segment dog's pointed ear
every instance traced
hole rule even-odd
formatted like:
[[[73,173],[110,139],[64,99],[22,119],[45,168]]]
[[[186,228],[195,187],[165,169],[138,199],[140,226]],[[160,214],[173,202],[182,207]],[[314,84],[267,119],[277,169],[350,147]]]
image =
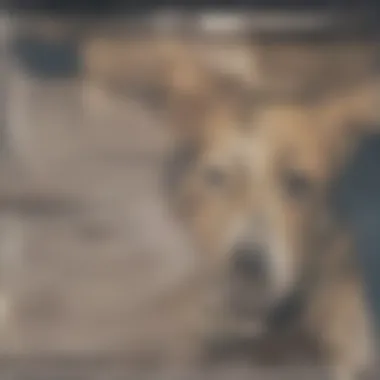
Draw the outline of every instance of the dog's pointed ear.
[[[360,137],[369,133],[380,132],[380,77],[378,69],[378,48],[376,43],[369,41],[366,43],[361,42],[338,45],[334,56],[336,64],[331,78],[339,83],[341,89],[339,94],[333,94],[330,100],[332,104],[336,104],[336,108],[344,123],[343,127],[348,134],[353,134]]]
[[[199,137],[200,131],[201,120],[211,96],[210,91],[210,79],[200,62],[199,57],[193,47],[184,41],[177,41],[175,40],[160,46],[160,51],[164,61],[165,69],[163,74],[160,79],[163,100],[161,102],[165,124],[169,132],[177,142],[191,140],[195,140]]]
[[[360,135],[365,135],[369,133],[380,133],[380,77],[374,77],[372,81],[364,85],[353,95],[352,102],[352,119],[353,121],[350,126],[353,132]]]
[[[169,78],[167,92],[167,103],[165,108],[166,114],[165,118],[169,128],[175,139],[180,140],[191,140],[195,141],[201,139],[203,131],[203,121],[206,115],[209,105],[213,100],[212,88],[209,82],[209,78],[201,71],[194,67],[181,65],[175,68]]]
[[[168,91],[167,110],[168,122],[175,138],[182,140],[202,140],[205,132],[203,126],[209,110],[217,103],[234,104],[240,108],[244,108],[250,97],[249,93],[255,81],[255,73],[250,45],[244,41],[205,43],[200,42],[181,45],[177,51],[172,47],[169,52],[171,68],[164,80]]]
[[[328,106],[330,119],[334,121],[335,125],[340,129],[340,134],[344,136],[350,137],[360,138],[373,133],[380,133],[380,78],[374,77],[346,91],[329,98],[325,103],[329,102]]]

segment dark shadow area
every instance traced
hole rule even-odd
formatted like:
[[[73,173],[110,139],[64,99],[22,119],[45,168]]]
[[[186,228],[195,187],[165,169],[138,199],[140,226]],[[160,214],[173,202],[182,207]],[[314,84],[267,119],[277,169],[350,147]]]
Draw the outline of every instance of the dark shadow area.
[[[60,79],[65,79],[76,76],[80,73],[81,69],[80,55],[78,49],[79,42],[74,39],[56,41],[30,36],[22,36],[14,38],[11,51],[20,63],[22,67],[28,74],[41,79],[47,79],[51,78]]]
[[[380,329],[380,278],[379,274],[380,266],[380,135],[367,136],[361,143],[357,153],[348,164],[337,184],[334,195],[334,204],[339,216],[341,220],[350,225],[355,232],[355,239],[357,244],[359,256],[359,261],[363,267],[368,287],[369,296],[377,318],[377,324]]]
[[[14,10],[41,11],[45,11],[57,13],[85,13],[101,15],[106,14],[113,14],[122,11],[132,12],[137,11],[147,11],[170,7],[186,9],[218,8],[233,9],[241,7],[246,7],[263,10],[269,9],[305,10],[328,10],[357,8],[374,7],[378,6],[377,0],[307,0],[282,0],[187,0],[149,0],[137,1],[115,0],[41,0],[8,0],[6,5]]]

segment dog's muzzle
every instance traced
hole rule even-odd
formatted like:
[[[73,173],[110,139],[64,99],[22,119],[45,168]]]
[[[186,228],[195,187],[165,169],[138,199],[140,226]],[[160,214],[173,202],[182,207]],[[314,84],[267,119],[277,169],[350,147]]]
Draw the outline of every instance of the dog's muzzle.
[[[239,244],[233,251],[231,270],[231,284],[230,303],[234,312],[240,316],[245,317],[254,317],[265,312],[271,301],[271,294],[270,277],[268,264],[264,249],[258,245],[250,244]]]

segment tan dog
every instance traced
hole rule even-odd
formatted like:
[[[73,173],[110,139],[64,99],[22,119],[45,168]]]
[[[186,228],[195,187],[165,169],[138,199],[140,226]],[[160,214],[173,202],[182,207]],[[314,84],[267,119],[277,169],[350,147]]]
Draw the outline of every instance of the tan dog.
[[[328,201],[329,185],[355,146],[356,139],[374,119],[374,92],[376,88],[368,79],[369,69],[365,69],[367,76],[357,75],[363,65],[347,70],[356,81],[345,87],[340,84],[330,89],[318,89],[317,94],[306,101],[285,90],[277,91],[282,95],[271,105],[252,104],[251,113],[247,109],[244,97],[235,96],[236,102],[219,100],[208,107],[200,135],[191,141],[175,192],[181,214],[202,249],[207,267],[214,268],[216,278],[227,266],[231,256],[235,256],[241,275],[255,278],[250,293],[252,305],[250,313],[268,325],[270,341],[279,342],[285,339],[283,333],[275,328],[277,318],[287,326],[286,318],[278,312],[291,306],[294,298],[300,310],[295,313],[295,330],[313,341],[313,345],[319,352],[316,356],[320,364],[329,365],[334,379],[354,379],[367,364],[372,352],[370,318],[368,314],[359,271],[355,263],[355,256],[347,231],[334,220]],[[266,337],[261,345],[258,351],[264,351]]]

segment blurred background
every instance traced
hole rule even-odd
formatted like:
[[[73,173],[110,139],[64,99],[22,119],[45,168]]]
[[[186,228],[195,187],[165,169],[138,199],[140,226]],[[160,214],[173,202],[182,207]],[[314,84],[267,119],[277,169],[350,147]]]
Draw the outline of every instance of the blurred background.
[[[49,378],[59,372],[59,378],[115,378],[125,373],[128,363],[151,360],[145,348],[152,344],[146,336],[154,336],[154,346],[167,345],[167,328],[181,330],[181,320],[171,311],[155,319],[151,304],[169,289],[175,288],[191,266],[191,248],[175,220],[168,216],[161,187],[162,167],[173,137],[166,125],[165,113],[155,88],[162,78],[164,57],[148,46],[159,46],[161,40],[183,34],[199,40],[209,37],[217,42],[251,33],[308,33],[315,28],[323,32],[330,28],[336,33],[366,33],[371,40],[376,34],[378,21],[376,2],[334,1],[291,2],[285,8],[274,2],[220,2],[185,5],[181,9],[168,3],[128,5],[113,1],[86,1],[8,0],[0,17],[1,56],[0,118],[0,370],[17,378]],[[341,212],[356,225],[357,240],[362,250],[374,307],[379,309],[380,193],[380,143],[374,138],[363,148],[345,174],[339,192]],[[241,376],[253,376],[253,369],[243,361]],[[274,9],[281,16],[262,18],[258,10],[272,15]],[[229,7],[229,11],[220,15],[214,6]],[[348,12],[347,23],[339,19]],[[143,40],[145,49],[138,49]]]

